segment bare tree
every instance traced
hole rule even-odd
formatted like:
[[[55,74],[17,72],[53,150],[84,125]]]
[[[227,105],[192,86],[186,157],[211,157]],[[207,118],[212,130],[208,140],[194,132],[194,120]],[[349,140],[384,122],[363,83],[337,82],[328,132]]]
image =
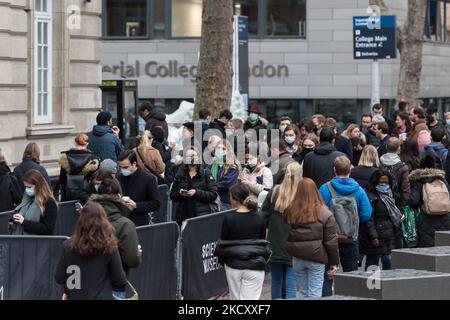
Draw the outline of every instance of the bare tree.
[[[397,47],[400,53],[400,72],[397,95],[397,101],[409,101],[411,105],[416,105],[420,90],[420,80],[422,68],[422,64],[425,20],[426,8],[426,0],[408,0],[408,11],[406,24],[397,27]]]
[[[232,75],[233,17],[233,0],[203,0],[202,29],[199,64],[197,74],[196,96],[194,114],[194,119],[198,119],[198,111],[202,108],[208,108],[216,117],[221,109],[229,107],[231,102],[232,88]]]

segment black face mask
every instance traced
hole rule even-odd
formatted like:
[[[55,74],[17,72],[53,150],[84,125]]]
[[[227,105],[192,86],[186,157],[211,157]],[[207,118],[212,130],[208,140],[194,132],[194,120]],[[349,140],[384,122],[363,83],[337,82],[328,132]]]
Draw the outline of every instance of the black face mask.
[[[302,153],[306,155],[307,154],[313,151],[315,149],[313,148],[303,148]]]

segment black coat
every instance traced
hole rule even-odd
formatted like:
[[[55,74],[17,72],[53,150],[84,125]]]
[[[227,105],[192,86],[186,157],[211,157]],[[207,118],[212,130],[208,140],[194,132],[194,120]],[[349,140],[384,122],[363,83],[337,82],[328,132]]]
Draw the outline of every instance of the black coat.
[[[169,134],[168,125],[166,121],[166,114],[165,114],[161,111],[155,108],[153,108],[150,112],[145,119],[146,123],[145,129],[147,130],[151,130],[153,128],[157,126],[161,127],[164,133],[165,140],[166,138],[167,140]]]
[[[22,189],[21,185],[15,176],[11,174],[9,167],[5,164],[0,164],[0,212],[12,211],[15,207],[21,203],[22,197]]]
[[[361,127],[361,131],[362,131],[366,138],[367,145],[371,145],[377,148],[379,147],[380,141],[371,129],[365,129]]]
[[[226,132],[225,128],[226,124],[222,122],[217,119],[216,119],[209,124],[209,129],[214,129],[219,131],[220,132],[219,137],[223,139],[224,138],[226,138]]]
[[[364,189],[367,185],[372,174],[378,170],[379,169],[375,167],[357,166],[351,170],[350,178],[352,178],[356,181],[357,181],[359,185]]]
[[[173,182],[174,178],[174,172],[173,174],[174,169],[171,160],[172,155],[171,154],[172,149],[168,148],[162,143],[158,141],[154,140],[153,139],[152,146],[153,148],[157,149],[160,153],[162,159],[165,164],[165,166],[164,179],[167,185],[169,185]]]
[[[215,255],[219,257],[219,261],[231,268],[241,270],[265,270],[266,264],[270,257],[271,251],[269,247],[269,243],[267,240],[257,239],[253,239],[249,240],[219,240],[215,249]]]
[[[450,214],[435,216],[428,215],[423,213],[423,220],[420,224],[416,226],[418,235],[418,247],[430,247],[434,246],[434,237],[436,231],[450,231]],[[419,169],[412,172],[409,177],[411,184],[411,195],[408,203],[412,208],[416,209],[421,207],[423,203],[423,192],[422,194],[423,185],[438,179],[445,181],[445,175],[444,171],[436,169]]]
[[[179,166],[171,191],[170,197],[173,201],[178,203],[175,220],[181,225],[182,221],[191,218],[212,213],[209,204],[213,202],[218,196],[216,183],[209,170],[204,169],[201,166],[196,176],[192,180],[185,165]],[[196,192],[195,197],[185,197],[180,194],[180,189],[190,190],[195,188]]]
[[[304,177],[311,178],[315,182],[317,187],[319,188],[325,183],[331,180],[335,175],[333,170],[334,164],[335,159],[340,156],[346,156],[341,152],[337,151],[335,147],[331,143],[323,142],[318,145],[314,151],[308,154],[305,158],[303,165],[303,173]]]
[[[138,169],[135,173],[128,177],[126,177],[121,174],[117,177],[122,187],[123,195],[129,197],[137,204],[137,208],[132,211],[128,218],[135,223],[136,226],[149,225],[149,213],[158,210],[160,207],[160,202],[158,198],[158,188],[156,178],[141,169]]]
[[[384,139],[380,141],[380,144],[377,151],[378,151],[379,158],[380,157],[387,153],[387,144],[390,137],[388,134]]]
[[[391,220],[386,206],[377,194],[369,192],[367,192],[369,199],[371,202],[373,210],[372,216],[368,222],[360,224],[360,236],[359,238],[360,250],[362,254],[371,255],[383,255],[390,254],[391,250],[391,244],[395,237],[395,231],[394,226]],[[375,238],[379,240],[379,246],[375,247],[372,242]]]
[[[58,211],[57,203],[54,199],[50,198],[44,203],[44,211],[40,218],[39,222],[24,220],[23,225],[24,231],[31,235],[36,235],[49,236],[54,235],[54,229],[56,222]]]
[[[16,176],[22,187],[22,191],[25,189],[23,184],[22,179],[26,172],[30,170],[36,170],[40,172],[43,176],[49,185],[50,186],[51,186],[51,182],[48,174],[45,168],[31,159],[31,157],[25,157],[27,158],[23,159],[22,163],[17,166],[14,170],[14,175]]]
[[[68,300],[112,300],[112,293],[113,289],[124,292],[127,282],[125,274],[121,264],[120,256],[117,250],[110,255],[104,255],[100,254],[92,257],[84,257],[70,250],[67,240],[63,246],[62,254],[60,258],[56,269],[55,276],[56,282],[64,287],[64,291],[67,295]],[[67,281],[71,274],[67,272],[67,267],[77,265],[80,269],[80,278],[81,289],[67,289]]]
[[[335,146],[336,150],[341,152],[348,157],[350,161],[353,161],[353,146],[351,140],[345,137],[338,135],[335,140]]]

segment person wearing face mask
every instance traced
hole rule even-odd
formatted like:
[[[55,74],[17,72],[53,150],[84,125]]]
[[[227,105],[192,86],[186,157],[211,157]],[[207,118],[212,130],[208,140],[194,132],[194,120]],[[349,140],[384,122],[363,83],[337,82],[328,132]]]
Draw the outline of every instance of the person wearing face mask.
[[[157,180],[155,176],[145,171],[138,166],[136,152],[129,150],[120,155],[118,159],[121,172],[117,178],[121,185],[126,204],[132,211],[128,218],[135,223],[136,226],[149,225],[149,213],[156,211],[160,208],[160,203],[158,199]]]
[[[200,157],[200,153],[198,149],[194,147],[190,147],[185,152],[183,164],[179,167],[175,177],[174,183],[171,189],[170,199],[178,204],[177,210],[175,216],[175,221],[181,226],[182,222],[187,219],[212,213],[209,204],[214,202],[218,195],[216,182],[211,175],[210,170],[203,166]]]
[[[287,116],[284,116],[280,118],[279,121],[280,136],[282,135],[287,127],[292,125],[292,120],[291,118]]]
[[[300,142],[296,139],[299,135],[299,133],[298,128],[294,125],[293,125],[286,127],[286,128],[282,136],[287,145],[287,149],[286,150],[294,160],[297,160],[300,156],[301,149],[300,146]]]
[[[366,254],[366,260],[365,271],[370,266],[378,266],[381,258],[383,270],[391,270],[391,245],[395,237],[395,229],[400,227],[402,216],[401,212],[396,206],[391,187],[392,180],[390,175],[387,171],[377,170],[371,175],[367,188],[367,194],[373,208],[373,212],[371,218],[365,223],[360,224],[360,244],[361,254]]]
[[[111,112],[103,111],[98,114],[96,119],[97,125],[93,127],[93,130],[86,135],[88,135],[89,145],[90,150],[96,155],[100,162],[106,159],[111,159],[116,162],[118,155],[125,149],[119,137],[120,130],[117,129],[117,127],[112,127],[112,117]]]
[[[305,158],[308,154],[314,151],[315,147],[319,144],[319,140],[317,136],[315,134],[311,133],[307,135],[306,135],[303,140],[301,151],[297,157],[294,157],[294,161],[295,160],[301,165],[302,165]]]
[[[217,184],[218,192],[221,199],[222,205],[222,209],[226,210],[232,206],[229,199],[229,190],[233,185],[237,183],[241,165],[238,160],[233,151],[231,144],[227,140],[223,140],[217,144],[215,150],[215,155],[213,163],[210,167],[211,174]]]
[[[265,163],[261,161],[261,155],[263,154],[267,154],[268,148],[267,143],[263,146],[261,142],[258,149],[258,145],[254,144],[249,145],[248,152],[245,156],[246,164],[240,174],[239,177],[240,182],[247,185],[252,193],[255,197],[259,197],[262,192],[271,190],[273,186],[273,177],[272,173],[270,169],[266,167]],[[260,156],[256,156],[259,154]]]
[[[56,223],[58,209],[56,201],[50,188],[45,179],[39,171],[35,170],[30,170],[25,173],[22,179],[25,187],[25,191],[20,205],[15,208],[10,225],[10,231],[12,235],[53,235],[53,231]]]
[[[244,131],[247,132],[247,130],[252,129],[256,131],[256,138],[259,142],[260,137],[260,133],[259,130],[267,129],[267,120],[261,118],[262,112],[260,108],[257,104],[252,104],[248,111],[249,115],[249,116],[247,120],[244,125]]]

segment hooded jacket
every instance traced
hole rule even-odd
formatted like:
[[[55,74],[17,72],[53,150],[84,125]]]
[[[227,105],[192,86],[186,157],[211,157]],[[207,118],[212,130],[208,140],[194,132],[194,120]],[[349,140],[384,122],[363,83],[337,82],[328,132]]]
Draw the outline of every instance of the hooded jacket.
[[[117,162],[117,156],[124,151],[125,148],[119,138],[115,135],[110,127],[105,125],[95,125],[92,131],[87,134],[89,139],[89,147],[92,152],[97,156],[100,162],[106,159],[110,159]]]
[[[360,223],[364,223],[368,221],[372,214],[372,207],[370,202],[365,192],[354,179],[350,178],[340,178],[336,177],[331,180],[331,184],[337,194],[343,196],[347,196],[353,193],[357,206],[360,222]],[[319,191],[324,201],[329,209],[331,206],[331,194],[327,184],[323,184],[320,188]]]
[[[12,211],[15,207],[21,203],[22,197],[22,193],[21,186],[16,177],[12,175],[9,167],[5,164],[1,163],[0,166],[0,212]]]
[[[287,252],[296,258],[319,263],[339,266],[339,259],[338,238],[336,228],[336,223],[333,215],[327,208],[323,208],[320,213],[321,219],[313,223],[292,225],[287,242]]]
[[[141,262],[141,256],[138,249],[138,238],[136,230],[136,227],[132,221],[127,218],[130,213],[130,209],[123,203],[119,196],[113,195],[93,195],[90,200],[97,202],[105,209],[108,219],[115,229],[119,244],[119,252],[122,259],[122,263],[126,272],[131,268],[137,268]]]
[[[40,172],[43,176],[49,185],[50,186],[51,186],[51,182],[48,174],[45,168],[36,162],[30,157],[26,157],[14,170],[14,174],[21,185],[22,189],[23,192],[25,188],[22,181],[22,178],[28,170],[36,170]]]
[[[421,152],[421,158],[425,158],[425,156],[435,154],[435,156],[439,157],[441,161],[442,167],[440,168],[443,168],[448,154],[448,150],[447,149],[442,143],[438,142],[433,142],[430,144],[425,146],[423,150]]]
[[[253,194],[257,196],[263,191],[272,189],[273,185],[273,178],[271,170],[265,166],[265,163],[261,163],[252,171],[248,168],[244,168],[241,172],[239,176],[240,179],[246,179],[250,181],[250,185],[249,183],[248,186]]]
[[[411,193],[410,182],[408,177],[409,173],[409,168],[406,164],[401,161],[400,157],[396,154],[391,153],[387,153],[380,157],[381,169],[389,171],[394,174],[398,184],[398,190],[393,190],[397,206],[401,207],[405,206],[409,198]]]
[[[303,165],[303,173],[304,177],[311,178],[316,184],[318,188],[325,183],[333,179],[334,175],[333,166],[334,168],[334,162],[336,158],[342,156],[346,156],[344,153],[337,151],[333,144],[327,142],[323,142],[318,145],[313,152],[309,153],[305,158]]]
[[[428,215],[422,213],[423,220],[420,224],[416,225],[418,236],[418,247],[430,247],[434,246],[434,237],[436,231],[450,231],[450,214],[435,216]],[[424,184],[439,179],[445,182],[445,175],[444,171],[436,169],[419,169],[413,171],[409,176],[411,183],[411,196],[408,203],[411,207],[416,209],[420,208],[423,203],[423,194],[422,190]]]
[[[91,174],[97,170],[99,166],[99,162],[96,158],[94,154],[89,150],[82,150],[72,149],[62,153],[59,159],[59,163],[61,167],[60,172],[59,183],[61,187],[61,191],[62,201],[73,200],[79,200],[84,196],[82,195],[80,196],[81,198],[75,199],[67,199],[67,175],[79,175],[84,176],[86,183],[90,178]]]
[[[425,120],[423,119],[418,119],[413,125],[412,131],[411,131],[410,135],[410,139],[417,140],[419,136],[420,131],[424,130],[427,131],[429,130]]]
[[[168,125],[166,121],[166,114],[159,110],[155,108],[153,108],[144,120],[146,121],[146,125],[145,128],[146,130],[150,130],[154,127],[158,126],[161,127],[164,132],[164,136],[166,140],[167,139],[169,134]]]

